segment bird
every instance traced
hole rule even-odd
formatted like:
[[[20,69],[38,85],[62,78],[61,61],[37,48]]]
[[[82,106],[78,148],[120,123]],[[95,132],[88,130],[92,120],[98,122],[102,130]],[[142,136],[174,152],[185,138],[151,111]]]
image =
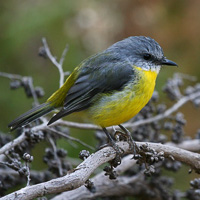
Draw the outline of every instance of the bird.
[[[11,131],[24,126],[44,115],[55,110],[59,109],[59,112],[52,117],[48,123],[48,126],[63,117],[76,112],[82,113],[85,118],[97,125],[101,127],[106,134],[109,141],[117,152],[118,150],[111,136],[108,132],[107,127],[117,125],[124,130],[125,130],[121,124],[127,121],[139,113],[142,108],[146,105],[152,96],[155,87],[157,75],[163,65],[173,66],[177,66],[176,63],[166,58],[160,45],[152,38],[144,36],[132,36],[115,43],[106,49],[82,61],[73,71],[62,86],[48,98],[46,102],[34,108],[23,114],[11,122],[8,126]]]

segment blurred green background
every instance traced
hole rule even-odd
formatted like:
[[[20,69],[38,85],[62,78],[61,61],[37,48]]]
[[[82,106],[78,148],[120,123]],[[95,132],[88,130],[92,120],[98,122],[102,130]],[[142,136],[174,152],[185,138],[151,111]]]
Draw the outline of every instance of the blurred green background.
[[[179,68],[169,67],[163,68],[158,78],[156,88],[160,91],[167,78],[171,76],[175,72],[186,73],[197,76],[199,81],[200,73],[200,11],[200,0],[167,0],[154,0],[150,1],[140,0],[100,0],[75,0],[71,1],[63,0],[11,0],[7,1],[0,1],[0,71],[28,76],[32,76],[36,87],[38,85],[43,87],[45,91],[45,96],[39,101],[42,103],[59,87],[59,76],[58,71],[49,60],[38,57],[38,48],[42,46],[41,39],[45,36],[53,54],[59,58],[66,44],[69,44],[69,50],[64,65],[64,71],[70,71],[84,59],[93,54],[106,48],[113,43],[129,36],[140,35],[150,36],[156,40],[163,48],[166,56],[170,59],[178,63]],[[7,125],[15,117],[31,108],[32,99],[27,99],[22,88],[12,92],[9,87],[9,80],[5,78],[0,77],[0,118],[0,130],[8,132]],[[182,110],[188,123],[185,130],[187,135],[194,136],[199,125],[200,117],[199,110],[195,109],[190,105],[186,105]],[[74,136],[88,140],[86,136],[92,135],[86,131],[81,135],[74,132]],[[163,101],[165,100],[165,96],[163,96]]]

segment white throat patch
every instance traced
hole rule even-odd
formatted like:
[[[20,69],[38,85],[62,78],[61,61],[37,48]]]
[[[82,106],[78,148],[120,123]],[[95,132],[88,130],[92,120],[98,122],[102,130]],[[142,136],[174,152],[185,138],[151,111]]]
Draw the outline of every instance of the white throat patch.
[[[158,74],[160,70],[161,66],[162,65],[156,65],[152,63],[150,63],[142,62],[140,65],[141,68],[146,71],[152,71],[157,73]]]
[[[152,66],[151,65],[150,70],[156,72],[158,74],[160,70],[161,66],[159,65],[154,66],[156,65]]]

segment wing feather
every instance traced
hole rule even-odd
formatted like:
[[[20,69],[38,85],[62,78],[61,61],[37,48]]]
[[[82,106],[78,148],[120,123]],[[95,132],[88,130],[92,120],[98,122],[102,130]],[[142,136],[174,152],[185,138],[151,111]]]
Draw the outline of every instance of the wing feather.
[[[83,62],[80,69],[81,71],[77,79],[74,84],[69,90],[65,98],[64,105],[60,112],[55,115],[50,121],[49,124],[53,123],[53,122],[62,117],[72,113],[86,109],[93,103],[94,98],[97,94],[104,93],[111,93],[115,91],[119,91],[123,89],[123,88],[128,82],[132,80],[132,77],[134,73],[134,69],[129,62],[124,60],[120,60],[119,57],[113,54],[112,55],[106,54],[106,55],[102,53],[92,57]]]

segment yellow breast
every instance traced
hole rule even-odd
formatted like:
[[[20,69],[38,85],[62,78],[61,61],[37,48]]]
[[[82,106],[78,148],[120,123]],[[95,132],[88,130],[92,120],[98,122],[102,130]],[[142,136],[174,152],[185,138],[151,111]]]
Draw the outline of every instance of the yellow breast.
[[[149,71],[145,71],[138,67],[134,67],[136,71],[136,75],[133,77],[133,81],[126,86],[122,91],[116,91],[111,94],[105,94],[99,97],[98,101],[86,111],[87,117],[94,123],[103,127],[113,126],[114,125],[118,125],[132,118],[147,104],[151,97],[153,93],[155,85],[155,81],[157,76],[156,72]]]

